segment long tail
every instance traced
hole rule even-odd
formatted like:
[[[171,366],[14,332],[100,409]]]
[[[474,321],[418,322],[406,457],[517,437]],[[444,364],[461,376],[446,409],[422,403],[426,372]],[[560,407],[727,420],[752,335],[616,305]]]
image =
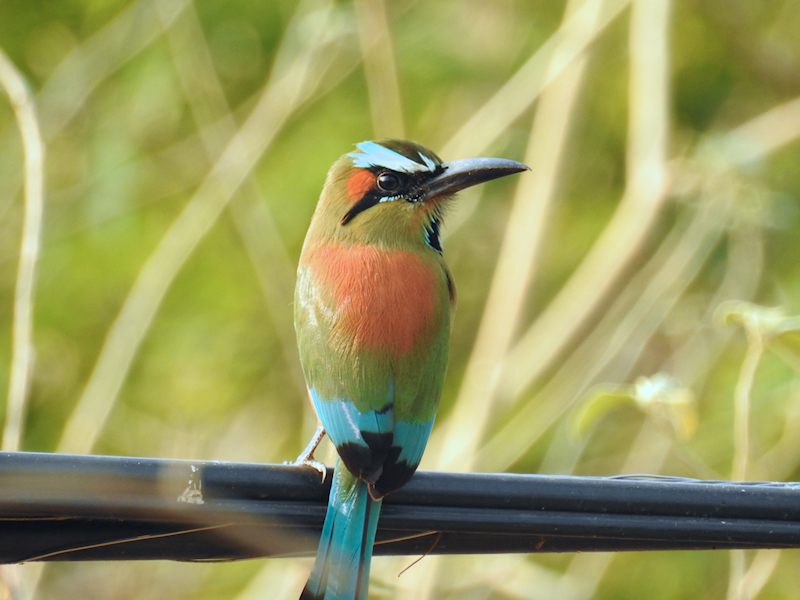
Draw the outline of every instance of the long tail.
[[[367,600],[370,564],[381,502],[372,500],[368,494],[368,485],[350,473],[342,462],[337,461],[328,507],[315,564],[299,600]]]

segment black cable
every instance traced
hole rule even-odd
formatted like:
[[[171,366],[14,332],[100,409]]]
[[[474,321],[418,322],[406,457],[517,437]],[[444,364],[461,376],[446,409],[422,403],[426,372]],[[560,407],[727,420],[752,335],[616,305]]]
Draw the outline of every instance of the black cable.
[[[31,453],[0,453],[0,563],[40,560],[125,560],[136,559],[225,560],[266,556],[310,555],[314,553],[324,516],[331,476],[322,484],[318,473],[305,467],[214,462]],[[800,547],[800,484],[712,482],[662,477],[596,477],[418,472],[404,488],[386,498],[380,518],[375,554],[433,554]]]

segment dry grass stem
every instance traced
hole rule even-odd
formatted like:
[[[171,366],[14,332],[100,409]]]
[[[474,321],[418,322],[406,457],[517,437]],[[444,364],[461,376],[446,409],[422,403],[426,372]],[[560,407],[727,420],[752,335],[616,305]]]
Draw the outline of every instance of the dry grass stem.
[[[492,144],[538,97],[542,90],[555,80],[573,61],[579,57],[604,29],[611,22],[628,6],[631,0],[586,0],[504,85],[475,113],[443,147],[441,153],[442,157],[477,156]],[[593,24],[587,35],[587,23]]]
[[[373,138],[405,138],[400,87],[395,61],[391,35],[384,0],[355,0],[353,3],[368,94],[373,134]]]
[[[526,62],[442,147],[440,155],[446,159],[462,156],[478,156],[487,150],[538,98],[543,89],[558,77],[574,60],[579,59],[587,48],[628,5],[631,0],[587,0],[568,17],[554,34],[549,37]],[[459,229],[474,213],[477,203],[462,200],[457,211],[450,216],[444,234],[445,239]],[[593,23],[592,30],[586,35],[586,23]]]
[[[693,217],[685,219],[685,223],[676,225],[650,260],[623,290],[585,340],[570,354],[548,382],[516,411],[512,420],[489,439],[482,450],[479,465],[482,470],[503,470],[509,468],[559,418],[593,385],[602,381],[623,381],[644,346],[693,280],[722,235],[722,223],[717,205],[709,204]]]
[[[613,288],[621,274],[640,250],[660,212],[666,189],[666,148],[668,125],[668,10],[669,2],[660,0],[656,2],[641,1],[634,3],[631,15],[630,49],[631,65],[629,88],[629,122],[626,189],[618,208],[597,241],[571,277],[514,348],[513,354],[520,359],[510,359],[503,371],[505,395],[515,399],[544,372],[599,304]],[[523,359],[526,366],[520,368]]]
[[[764,242],[761,227],[741,227],[730,230],[727,235],[727,257],[724,275],[719,285],[707,302],[701,321],[703,326],[696,329],[686,342],[676,349],[662,366],[661,371],[674,373],[678,380],[688,387],[701,388],[708,374],[709,369],[733,335],[732,330],[721,330],[713,326],[714,314],[722,303],[732,299],[749,300],[753,298],[759,284],[764,265]]]
[[[745,550],[732,550],[729,552],[730,560],[728,586],[726,600],[744,600],[744,595],[743,582],[745,570],[745,563],[746,557]]]
[[[288,368],[301,396],[305,396],[305,382],[301,371],[292,322],[291,304],[294,286],[294,267],[283,245],[268,204],[261,195],[255,178],[250,174],[243,183],[236,197],[230,204],[231,213],[255,269],[276,332],[280,340]],[[236,133],[236,120],[229,107],[222,85],[216,73],[195,7],[189,6],[167,31],[167,38],[181,87],[201,137],[210,165],[217,160],[225,145]],[[168,14],[164,16],[164,27],[169,25]]]
[[[751,396],[757,370],[765,349],[763,336],[756,323],[752,323],[745,315],[743,323],[747,339],[747,349],[734,394],[734,451],[731,480],[736,481],[746,481],[750,456],[750,435],[749,431],[751,400]]]
[[[113,73],[152,44],[163,31],[163,13],[169,12],[168,22],[175,18],[189,4],[190,0],[137,0],[127,7],[89,39],[85,40],[67,56],[48,80],[39,95],[39,101],[43,135],[48,141],[55,137],[83,107],[94,90]]]
[[[39,254],[44,204],[44,159],[45,151],[40,132],[35,106],[24,79],[4,52],[0,49],[0,84],[6,92],[10,101],[21,137],[24,155],[24,213],[14,303],[12,330],[12,353],[9,387],[2,440],[2,451],[15,451],[20,449],[25,418],[25,410],[34,360],[33,327],[36,271]]]
[[[604,278],[614,278],[623,267],[617,261],[626,262],[636,254],[647,230],[646,225],[655,218],[663,192],[664,145],[667,125],[665,96],[667,12],[665,2],[659,11],[658,7],[635,5],[632,13],[631,36],[632,63],[630,89],[631,109],[629,143],[629,179],[624,199],[611,222],[572,278],[510,353],[502,375],[504,397],[517,398],[531,382],[556,355],[560,345],[566,342],[611,285]],[[497,433],[481,452],[481,468],[506,469],[514,457],[522,454],[566,409],[599,372],[606,360],[593,363],[584,353],[577,352],[559,371],[563,375],[561,383],[549,385],[539,398],[547,398],[546,402],[532,401],[523,406],[510,424]],[[619,347],[626,336],[613,333],[617,326],[613,318],[606,316],[609,329],[595,331],[601,345],[612,343]],[[540,343],[535,335],[544,326],[552,338]],[[590,355],[596,352],[587,341],[583,346]],[[674,277],[674,272],[664,275],[667,286]],[[637,301],[642,299],[639,289],[632,295]],[[554,394],[553,385],[565,387]],[[640,90],[640,86],[648,86],[649,94]],[[644,53],[649,59],[637,58],[638,53]],[[701,234],[692,239],[703,239]]]
[[[763,549],[757,551],[749,567],[742,578],[741,586],[743,591],[742,597],[746,600],[751,600],[759,595],[771,578],[778,564],[782,553],[781,550]]]
[[[117,318],[109,331],[94,370],[78,403],[67,423],[58,450],[63,452],[86,453],[90,452],[109,414],[137,351],[168,288],[197,245],[209,230],[288,118],[307,100],[322,75],[318,70],[321,56],[335,39],[337,32],[326,28],[327,20],[318,18],[310,23],[319,28],[308,44],[297,46],[291,28],[285,37],[293,46],[294,56],[279,53],[273,74],[256,106],[232,139],[193,197],[170,227],[143,267]]]
[[[512,343],[527,293],[533,280],[546,223],[559,175],[575,104],[582,84],[587,58],[582,56],[568,64],[542,93],[535,115],[524,162],[531,167],[531,173],[519,180],[482,318],[453,412],[447,421],[447,426],[437,462],[437,469],[470,471],[489,417],[500,381],[500,366]],[[571,48],[593,35],[600,6],[595,4],[595,19],[588,18],[580,22],[583,28],[570,30],[577,40],[565,36],[561,45]],[[577,9],[573,1],[566,9],[565,24]],[[556,55],[567,53],[559,48]]]
[[[762,159],[769,154],[796,140],[800,135],[800,97],[781,104],[747,122],[729,133],[732,160],[737,164],[745,164]]]
[[[546,215],[552,199],[576,98],[583,78],[586,58],[582,55],[571,55],[575,47],[584,48],[596,33],[602,9],[602,3],[586,3],[579,8],[573,3],[568,6],[561,30],[567,32],[554,47],[551,62],[545,70],[545,78],[549,83],[542,94],[529,139],[525,161],[532,167],[532,175],[518,185],[482,320],[453,413],[447,420],[440,446],[434,441],[434,447],[439,449],[437,468],[449,470],[472,470],[490,414],[499,381],[501,362],[511,344],[519,316],[535,267]],[[443,560],[429,560],[418,572],[417,586],[410,586],[410,597],[433,598]]]

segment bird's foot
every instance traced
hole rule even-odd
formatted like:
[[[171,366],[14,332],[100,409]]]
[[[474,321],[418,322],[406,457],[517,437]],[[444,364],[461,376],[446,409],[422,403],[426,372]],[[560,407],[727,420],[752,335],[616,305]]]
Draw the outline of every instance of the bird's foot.
[[[303,457],[302,455],[292,464],[306,466],[312,468],[320,473],[321,481],[324,482],[327,474],[327,469],[326,465],[320,462],[313,459],[313,457]]]
[[[314,469],[320,473],[322,481],[324,481],[327,473],[327,467],[322,463],[314,459],[314,453],[325,434],[325,427],[319,426],[306,447],[292,464],[307,466]]]

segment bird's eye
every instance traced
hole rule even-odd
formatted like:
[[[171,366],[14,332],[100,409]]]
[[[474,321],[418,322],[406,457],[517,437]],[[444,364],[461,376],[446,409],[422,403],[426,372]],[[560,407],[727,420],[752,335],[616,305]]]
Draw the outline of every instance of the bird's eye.
[[[390,172],[383,172],[376,178],[377,186],[381,191],[389,193],[395,192],[400,188],[401,182],[399,176]]]

